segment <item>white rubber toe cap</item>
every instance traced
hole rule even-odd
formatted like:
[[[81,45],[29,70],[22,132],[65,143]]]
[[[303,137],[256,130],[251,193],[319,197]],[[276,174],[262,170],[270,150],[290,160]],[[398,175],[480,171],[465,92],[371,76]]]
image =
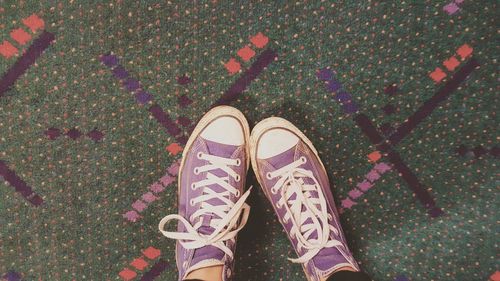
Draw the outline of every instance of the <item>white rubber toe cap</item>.
[[[201,132],[200,136],[204,139],[215,142],[228,145],[240,146],[245,143],[244,132],[243,127],[237,119],[230,116],[222,116],[213,121]]]
[[[260,138],[257,145],[257,159],[266,159],[277,155],[288,150],[297,145],[299,139],[296,135],[289,131],[281,128],[276,128],[265,132]]]

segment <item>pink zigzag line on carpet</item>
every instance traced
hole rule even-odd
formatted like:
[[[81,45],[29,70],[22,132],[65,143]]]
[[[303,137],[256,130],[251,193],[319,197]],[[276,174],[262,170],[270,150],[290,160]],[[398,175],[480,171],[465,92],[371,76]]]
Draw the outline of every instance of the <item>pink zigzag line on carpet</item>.
[[[179,169],[180,161],[176,160],[167,168],[164,176],[163,176],[157,181],[149,186],[148,189],[149,191],[142,194],[140,199],[138,199],[132,203],[132,209],[121,215],[126,219],[131,222],[135,222],[139,220],[142,216],[138,215],[141,213],[147,208],[147,206],[158,199],[156,195],[164,191],[166,187],[175,182],[176,181]]]

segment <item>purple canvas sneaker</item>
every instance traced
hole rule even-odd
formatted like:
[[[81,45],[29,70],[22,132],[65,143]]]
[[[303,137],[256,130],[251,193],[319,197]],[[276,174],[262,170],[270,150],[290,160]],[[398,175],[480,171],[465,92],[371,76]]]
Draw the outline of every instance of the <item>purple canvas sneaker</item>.
[[[245,226],[251,208],[244,202],[249,194],[250,190],[244,193],[246,175],[249,164],[248,150],[249,130],[248,124],[242,113],[236,109],[228,106],[219,106],[209,111],[196,126],[185,147],[180,168],[178,184],[179,208],[178,214],[168,215],[160,221],[159,228],[164,236],[177,240],[176,247],[176,258],[179,275],[179,280],[183,280],[191,272],[197,269],[219,265],[223,265],[222,280],[231,280],[232,276],[237,233]],[[177,231],[165,231],[165,224],[173,220],[178,221]]]
[[[309,281],[318,281],[324,279],[340,268],[349,267],[356,271],[360,270],[349,249],[341,227],[325,169],[315,149],[309,139],[297,128],[289,122],[281,118],[272,117],[259,122],[252,131],[250,139],[250,152],[252,164],[256,176],[266,196],[270,201],[293,246],[298,257],[290,261],[297,263],[301,263]]]

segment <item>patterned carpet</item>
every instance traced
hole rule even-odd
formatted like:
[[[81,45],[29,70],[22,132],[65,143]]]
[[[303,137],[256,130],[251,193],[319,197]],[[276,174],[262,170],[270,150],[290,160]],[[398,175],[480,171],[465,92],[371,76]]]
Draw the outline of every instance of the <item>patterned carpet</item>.
[[[177,211],[176,184],[179,157],[191,129],[204,112],[216,104],[229,104],[242,110],[252,125],[267,116],[281,116],[295,123],[314,142],[326,166],[350,245],[362,268],[376,280],[500,280],[498,252],[499,160],[498,99],[498,1],[443,0],[439,1],[108,1],[70,0],[64,1],[2,0],[0,10],[0,278],[10,280],[176,280],[174,242],[163,237],[156,227],[163,216]],[[305,280],[301,267],[286,260],[295,254],[252,174],[246,184],[255,186],[249,202],[252,207],[249,224],[239,235],[235,281]]]

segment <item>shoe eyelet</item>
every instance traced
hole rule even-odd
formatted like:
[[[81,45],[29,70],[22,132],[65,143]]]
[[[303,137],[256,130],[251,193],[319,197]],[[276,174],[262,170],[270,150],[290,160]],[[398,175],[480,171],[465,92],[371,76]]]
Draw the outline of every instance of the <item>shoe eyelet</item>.
[[[276,190],[273,188],[271,188],[271,192],[274,196],[275,195],[277,194],[277,190]]]
[[[195,183],[192,183],[191,185],[191,189],[194,190],[198,189],[197,188]]]
[[[332,215],[328,214],[327,218],[328,216],[328,220],[332,221],[333,219]]]
[[[202,158],[203,154],[202,152],[198,152],[197,154],[197,158],[200,159]]]
[[[193,173],[196,175],[199,175],[200,171],[199,173],[199,168],[197,167],[193,169]]]
[[[266,173],[266,177],[268,180],[272,180],[272,176],[270,172],[268,172]]]
[[[240,175],[236,175],[235,180],[236,182],[240,182],[241,178]]]
[[[240,197],[241,194],[239,190],[237,190],[235,194],[236,197]]]
[[[193,207],[194,207],[195,204],[193,199],[192,199],[188,202],[190,202],[190,206]]]
[[[300,159],[303,165],[304,164],[308,161],[307,160],[306,157],[302,156],[301,158],[300,156]]]
[[[241,160],[240,159],[236,159],[236,166],[240,166],[241,164]]]

